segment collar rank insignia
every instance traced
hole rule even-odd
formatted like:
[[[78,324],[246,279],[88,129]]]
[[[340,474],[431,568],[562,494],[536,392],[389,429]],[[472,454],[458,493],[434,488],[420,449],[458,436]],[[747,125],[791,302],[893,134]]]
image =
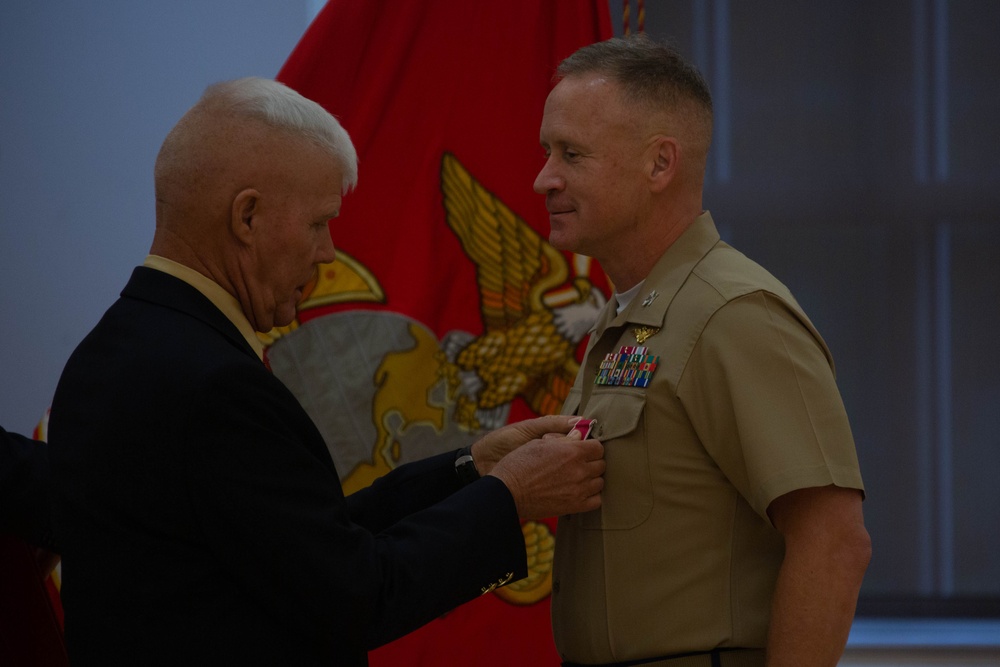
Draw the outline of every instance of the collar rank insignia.
[[[637,342],[640,346],[650,337],[660,331],[660,328],[656,327],[643,326],[632,329]]]
[[[649,294],[643,301],[641,305],[642,307],[646,307],[650,306],[653,301],[659,296],[658,291],[652,290]],[[640,343],[643,341],[639,341]]]

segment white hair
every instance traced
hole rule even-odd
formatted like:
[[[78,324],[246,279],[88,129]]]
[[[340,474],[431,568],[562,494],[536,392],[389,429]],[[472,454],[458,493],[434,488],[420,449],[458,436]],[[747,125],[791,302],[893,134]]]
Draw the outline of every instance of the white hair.
[[[356,185],[358,176],[356,151],[347,132],[335,117],[318,104],[279,82],[259,77],[249,77],[214,84],[207,87],[198,105],[222,106],[233,113],[261,121],[271,126],[302,136],[331,153],[343,170],[342,190],[346,193]]]

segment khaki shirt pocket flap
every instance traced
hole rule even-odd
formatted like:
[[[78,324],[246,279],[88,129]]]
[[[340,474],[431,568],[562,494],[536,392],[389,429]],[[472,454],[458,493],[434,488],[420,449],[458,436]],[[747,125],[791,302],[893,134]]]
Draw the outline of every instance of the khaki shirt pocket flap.
[[[635,431],[639,423],[645,404],[645,393],[632,393],[619,392],[594,394],[588,404],[586,412],[588,416],[598,420],[596,428],[593,432],[595,438],[604,441],[619,438]]]

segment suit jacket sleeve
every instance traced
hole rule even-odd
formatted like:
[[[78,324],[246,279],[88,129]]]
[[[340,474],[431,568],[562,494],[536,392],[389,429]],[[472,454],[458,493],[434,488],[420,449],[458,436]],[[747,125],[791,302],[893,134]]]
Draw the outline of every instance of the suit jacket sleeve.
[[[346,497],[349,513],[353,521],[373,532],[378,532],[421,509],[443,500],[462,487],[454,468],[456,452],[448,452],[401,466],[374,481],[371,485]]]
[[[206,538],[230,564],[233,572],[264,605],[291,609],[289,621],[322,633],[332,628],[367,637],[369,648],[390,641],[479,594],[490,582],[527,576],[523,540],[512,497],[501,481],[489,476],[458,490],[446,455],[399,470],[371,491],[346,504],[321,438],[290,393],[261,367],[239,365],[214,375],[193,395],[183,429],[200,441],[190,460],[191,490]],[[220,414],[239,415],[233,419],[219,419]],[[368,526],[354,521],[355,512]]]
[[[48,448],[46,443],[0,429],[0,530],[13,533],[31,544],[55,550],[51,524],[50,480],[48,465]]]

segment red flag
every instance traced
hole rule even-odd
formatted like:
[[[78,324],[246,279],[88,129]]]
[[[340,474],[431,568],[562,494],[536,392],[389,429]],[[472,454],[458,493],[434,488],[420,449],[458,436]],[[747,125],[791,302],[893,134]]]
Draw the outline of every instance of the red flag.
[[[557,63],[581,46],[612,36],[607,0],[518,0],[361,2],[332,0],[317,17],[277,77],[337,116],[352,137],[359,154],[359,185],[331,226],[339,261],[320,270],[293,326],[273,333],[268,355],[273,369],[298,396],[324,433],[349,493],[400,463],[468,443],[488,427],[558,409],[575,374],[581,341],[607,291],[606,277],[586,259],[556,252],[547,244],[548,224],[543,200],[531,187],[544,158],[537,139],[542,111]],[[532,575],[528,580],[487,594],[412,634],[372,653],[372,665],[558,665],[551,637],[548,594],[554,523],[527,522],[524,527]]]

